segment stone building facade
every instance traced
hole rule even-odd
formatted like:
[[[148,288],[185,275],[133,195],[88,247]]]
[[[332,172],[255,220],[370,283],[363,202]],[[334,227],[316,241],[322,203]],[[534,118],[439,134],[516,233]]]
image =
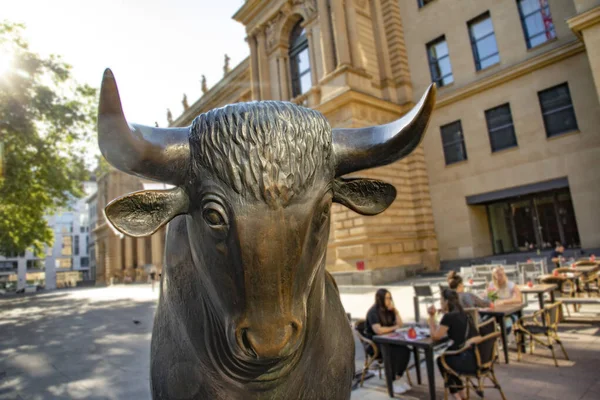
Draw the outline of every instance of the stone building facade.
[[[399,194],[392,207],[377,217],[365,217],[334,204],[327,264],[340,283],[379,283],[400,279],[419,270],[438,270],[440,263],[528,250],[531,243],[541,250],[559,239],[586,248],[600,247],[600,190],[597,162],[600,150],[599,112],[600,52],[600,30],[598,23],[599,1],[585,0],[464,0],[459,8],[450,0],[247,0],[232,18],[245,25],[250,56],[230,71],[172,122],[171,126],[187,126],[200,113],[230,103],[255,100],[285,100],[322,111],[333,127],[358,127],[386,123],[403,115],[411,108],[432,80],[440,84],[436,109],[423,143],[412,155],[390,166],[361,172],[357,176],[378,178],[394,184]],[[148,240],[118,238],[105,223],[97,228],[97,274],[122,276],[145,262],[161,267],[164,231],[152,237],[151,256],[136,262]],[[143,186],[138,179],[113,170],[99,181],[98,211],[103,209],[101,191],[106,190],[105,201]],[[552,234],[540,231],[542,215],[556,213],[554,226],[546,216],[544,225]],[[556,110],[563,125],[554,128],[557,118],[548,117]],[[519,242],[528,237],[526,249]]]

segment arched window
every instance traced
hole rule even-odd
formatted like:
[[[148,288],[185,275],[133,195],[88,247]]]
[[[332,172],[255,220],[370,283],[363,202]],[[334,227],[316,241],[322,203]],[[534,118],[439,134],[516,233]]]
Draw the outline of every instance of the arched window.
[[[312,84],[308,42],[305,29],[301,25],[303,21],[301,19],[292,30],[290,38],[290,48],[289,52],[290,58],[291,77],[292,85],[292,97],[296,97],[305,93],[311,88]]]

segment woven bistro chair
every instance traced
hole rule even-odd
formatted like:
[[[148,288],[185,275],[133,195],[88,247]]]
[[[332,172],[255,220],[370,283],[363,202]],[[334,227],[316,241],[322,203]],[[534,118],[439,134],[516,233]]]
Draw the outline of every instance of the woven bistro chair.
[[[355,330],[358,336],[359,340],[363,346],[364,351],[365,355],[365,360],[360,381],[360,387],[362,387],[367,372],[373,365],[374,369],[378,370],[379,378],[381,380],[381,371],[383,368],[383,361],[380,353],[379,348],[376,343],[369,339],[364,336],[364,332],[366,324],[366,320],[358,320],[355,324]],[[370,355],[369,349],[373,350],[372,351],[372,355]]]
[[[558,335],[557,329],[558,329],[560,315],[559,314],[562,302],[558,301],[531,315],[523,317],[515,324],[515,333],[517,337],[518,360],[520,361],[521,357],[521,345],[523,345],[525,336],[529,336],[530,342],[530,354],[533,354],[533,344],[535,342],[551,350],[556,368],[559,366],[556,357],[554,349],[554,343],[557,343],[561,348],[566,360],[569,360],[567,353]]]
[[[366,320],[358,320],[355,324],[354,328],[365,352],[365,360],[360,381],[360,387],[363,387],[364,380],[367,372],[372,367],[378,371],[379,379],[382,379],[382,371],[384,368],[383,360],[379,348],[375,342],[365,337],[364,332],[366,324]],[[408,382],[412,387],[412,382],[409,371],[410,369],[415,367],[414,363],[411,365],[407,366],[405,373]],[[368,354],[371,347],[373,355]]]
[[[502,399],[507,400],[494,373],[494,363],[497,358],[497,351],[496,342],[501,333],[496,331],[494,320],[490,320],[491,324],[492,333],[483,336],[479,343],[468,345],[456,351],[447,351],[440,355],[440,360],[445,369],[443,376],[444,380],[444,400],[447,400],[450,387],[447,385],[450,374],[456,376],[463,382],[467,392],[467,398],[469,398],[471,387],[480,397],[484,397],[484,388],[493,388],[499,391]],[[446,357],[460,354],[471,349],[474,349],[477,366],[475,373],[462,373],[455,371],[447,364]],[[492,385],[485,386],[486,377]]]

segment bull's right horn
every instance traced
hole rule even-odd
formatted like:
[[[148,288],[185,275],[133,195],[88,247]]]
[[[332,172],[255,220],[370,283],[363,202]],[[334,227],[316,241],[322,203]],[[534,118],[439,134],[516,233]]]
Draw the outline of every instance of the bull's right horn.
[[[121,171],[161,182],[179,185],[184,182],[190,167],[190,151],[188,137],[190,127],[180,128],[158,128],[134,124],[129,125],[124,116],[116,82],[111,69],[105,69],[101,87],[98,120],[98,141],[101,152],[110,164]]]
[[[386,165],[406,157],[417,148],[423,138],[431,115],[435,106],[436,84],[431,84],[421,99],[406,115],[395,121],[385,125],[361,128],[332,129],[332,134],[336,163],[335,176],[340,176],[357,171]]]

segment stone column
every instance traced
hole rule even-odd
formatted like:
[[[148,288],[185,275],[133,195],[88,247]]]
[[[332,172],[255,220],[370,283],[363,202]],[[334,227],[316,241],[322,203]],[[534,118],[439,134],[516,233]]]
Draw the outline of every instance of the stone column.
[[[270,78],[269,63],[266,46],[266,36],[264,28],[262,28],[257,32],[258,55],[259,72],[260,80],[260,86],[261,100],[267,100],[271,99],[270,82]]]
[[[392,78],[391,63],[388,48],[386,34],[384,29],[384,25],[381,4],[381,0],[373,0],[371,4],[371,9],[376,47],[377,47],[377,54],[379,69],[381,80],[384,84],[386,88]],[[386,100],[391,100],[391,90],[384,90],[384,96]]]
[[[358,28],[356,16],[356,11],[355,7],[354,0],[346,0],[346,9],[348,24],[349,29],[347,30],[348,34],[348,38],[350,42],[351,54],[352,65],[357,68],[364,69],[362,58],[360,53],[359,44],[360,41],[358,33]]]
[[[116,280],[122,280],[122,258],[121,253],[122,251],[121,240],[120,236],[115,235],[111,235],[108,241],[107,254],[106,270],[106,274],[107,284],[113,284],[113,278]]]
[[[145,245],[145,238],[136,238],[137,253],[138,267],[142,267],[147,264],[150,260],[146,260]]]
[[[133,256],[133,249],[134,243],[133,238],[129,236],[125,236],[124,243],[124,247],[123,251],[125,252],[125,264],[126,274],[133,279],[134,275],[133,267],[134,263]]]
[[[163,234],[162,230],[157,231],[151,238],[152,242],[152,263],[156,270],[158,274],[162,269],[164,250]]]
[[[251,76],[252,100],[260,100],[260,78],[259,71],[258,52],[256,36],[250,35],[247,39],[250,47],[251,63]]]
[[[327,0],[318,0],[318,4],[319,22],[321,38],[321,45],[324,75],[331,73],[335,68],[335,62],[334,58],[335,50],[333,40],[329,9],[327,4]]]
[[[281,95],[281,100],[286,101],[290,100],[289,87],[289,83],[287,63],[287,55],[282,54],[278,56],[279,78],[280,91]]]
[[[333,27],[338,66],[351,65],[351,59],[348,38],[348,32],[346,20],[345,9],[343,0],[339,0],[337,1],[332,1],[331,3],[333,22]]]
[[[312,30],[307,29],[306,34],[309,46],[309,59],[311,71],[311,83],[313,88],[318,85],[318,79],[316,65],[316,58],[314,44],[313,35]]]

